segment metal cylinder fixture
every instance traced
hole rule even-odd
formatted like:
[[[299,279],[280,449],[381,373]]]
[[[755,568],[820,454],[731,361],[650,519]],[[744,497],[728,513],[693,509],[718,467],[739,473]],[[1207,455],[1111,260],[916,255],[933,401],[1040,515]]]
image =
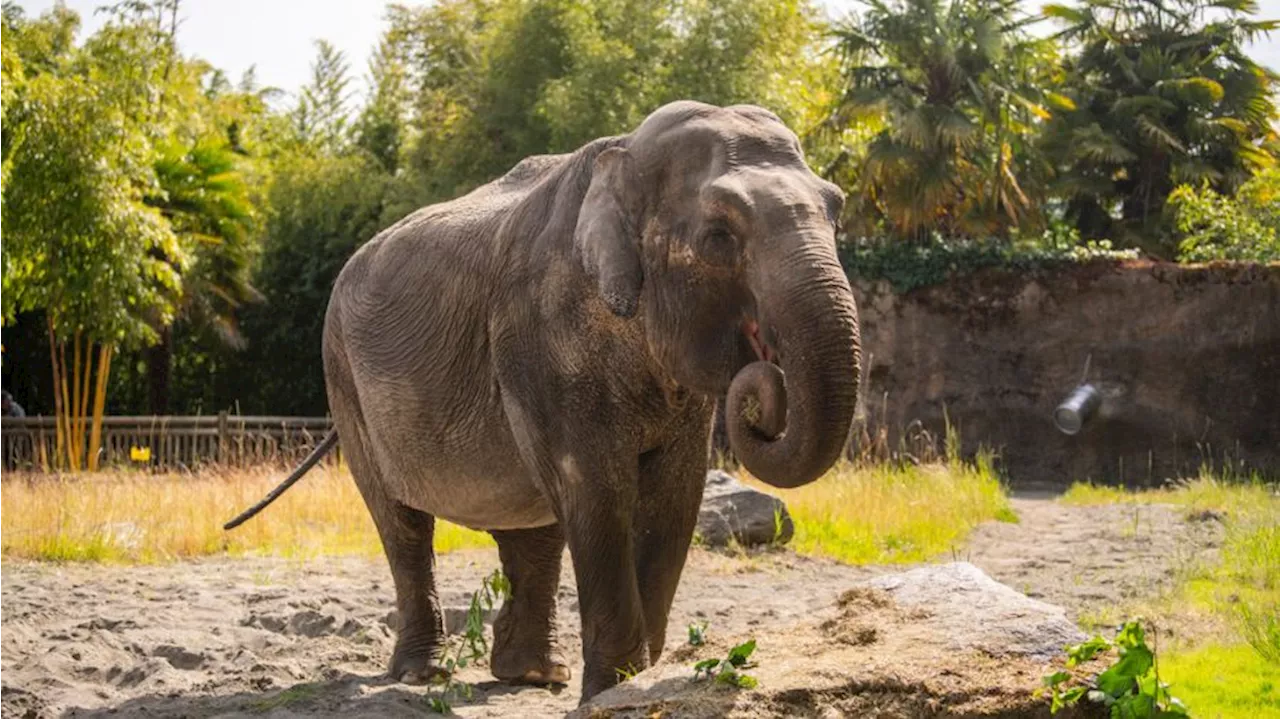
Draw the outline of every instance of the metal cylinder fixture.
[[[1091,384],[1084,384],[1075,388],[1072,392],[1055,410],[1053,415],[1054,421],[1059,430],[1068,435],[1073,435],[1079,432],[1083,426],[1098,410],[1102,401],[1102,395],[1098,388]]]

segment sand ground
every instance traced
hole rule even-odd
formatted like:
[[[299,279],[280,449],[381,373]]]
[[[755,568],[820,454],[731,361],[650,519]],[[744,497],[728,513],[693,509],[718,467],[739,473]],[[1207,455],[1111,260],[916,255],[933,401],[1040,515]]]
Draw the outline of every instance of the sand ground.
[[[2,567],[2,706],[4,717],[426,716],[425,688],[389,683],[381,677],[393,645],[393,590],[385,561],[346,558],[297,561],[274,559],[211,560],[160,566],[133,567],[5,562]],[[1136,597],[1153,596],[1172,584],[1178,569],[1214,551],[1222,533],[1216,521],[1188,522],[1167,506],[1069,508],[1045,498],[1014,499],[1019,524],[984,524],[945,560],[968,560],[1015,589],[1066,608],[1072,617]],[[762,642],[788,640],[776,630],[833,604],[843,591],[872,575],[902,567],[853,567],[778,551],[732,555],[693,549],[673,609],[668,635],[669,649],[685,643],[688,623],[705,620],[718,639],[756,638]],[[462,717],[560,716],[578,705],[581,662],[576,597],[567,560],[560,585],[559,640],[575,678],[563,688],[510,687],[492,680],[483,667],[468,668],[459,677],[475,686],[472,700],[454,705]],[[444,554],[437,565],[441,600],[455,621],[484,577],[499,565],[495,551]]]

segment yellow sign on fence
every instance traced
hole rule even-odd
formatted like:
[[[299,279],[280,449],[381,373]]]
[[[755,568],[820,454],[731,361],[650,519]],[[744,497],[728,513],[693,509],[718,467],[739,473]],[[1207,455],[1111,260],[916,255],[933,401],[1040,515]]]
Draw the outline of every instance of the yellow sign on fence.
[[[134,446],[130,448],[130,459],[135,462],[149,462],[151,458],[151,451],[149,447],[138,447]]]

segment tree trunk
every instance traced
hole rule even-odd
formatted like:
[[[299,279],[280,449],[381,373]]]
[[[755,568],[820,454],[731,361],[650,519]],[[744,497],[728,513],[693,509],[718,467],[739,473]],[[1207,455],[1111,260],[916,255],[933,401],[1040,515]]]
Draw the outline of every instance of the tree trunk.
[[[170,384],[172,361],[172,326],[166,326],[159,331],[159,343],[147,350],[149,397],[151,414],[161,416],[169,414]]]

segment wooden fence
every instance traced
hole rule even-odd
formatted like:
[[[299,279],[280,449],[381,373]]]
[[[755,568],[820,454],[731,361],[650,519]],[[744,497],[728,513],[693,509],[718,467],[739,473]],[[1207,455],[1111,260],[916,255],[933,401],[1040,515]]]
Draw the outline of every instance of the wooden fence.
[[[116,416],[103,418],[101,449],[101,466],[121,465],[148,466],[164,469],[193,468],[203,464],[241,466],[262,463],[295,462],[304,457],[331,429],[330,418],[300,417],[241,416],[223,413],[212,416]],[[56,447],[56,425],[54,417],[0,418],[0,438],[4,470],[40,470],[51,463]]]

